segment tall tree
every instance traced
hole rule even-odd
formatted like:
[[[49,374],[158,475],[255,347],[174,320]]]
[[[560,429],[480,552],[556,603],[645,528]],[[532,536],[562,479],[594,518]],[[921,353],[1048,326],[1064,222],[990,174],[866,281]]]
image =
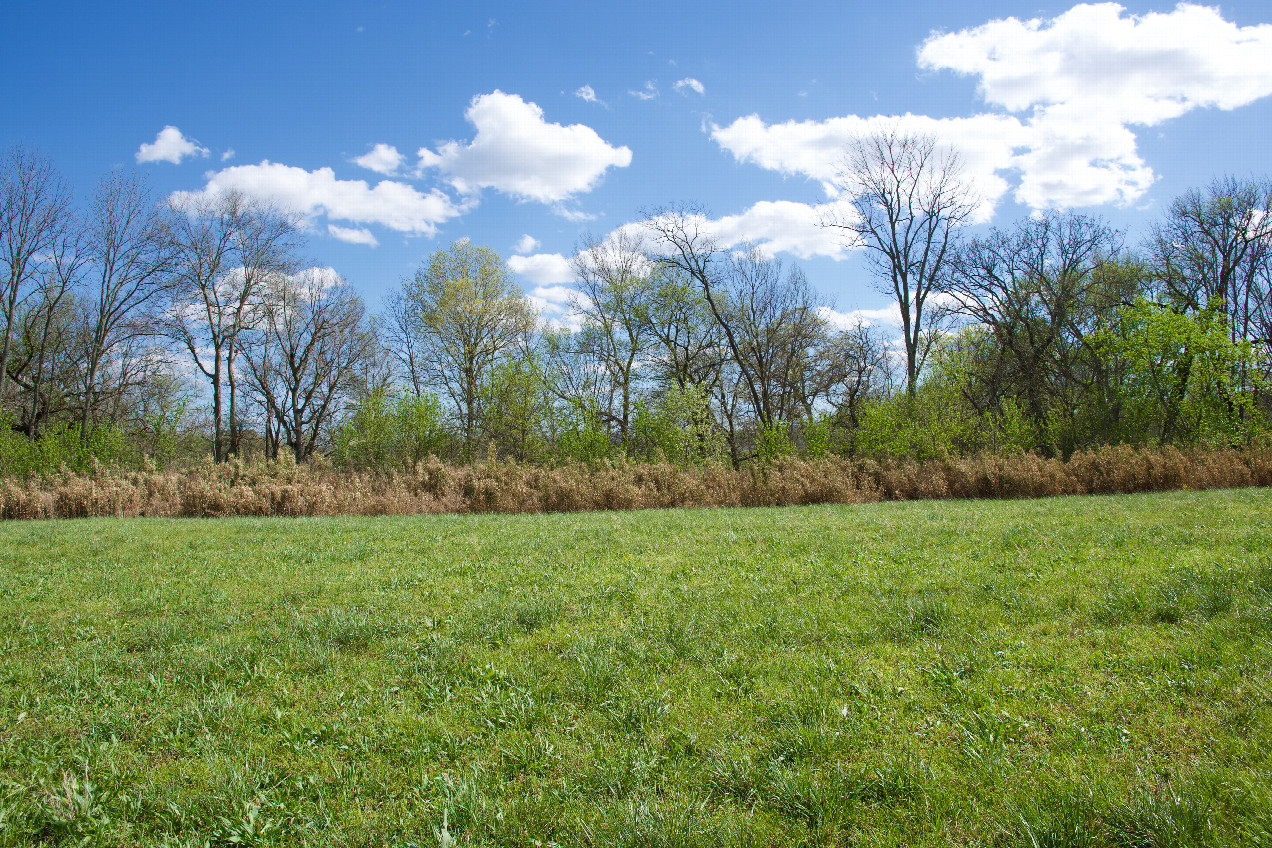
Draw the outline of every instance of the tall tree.
[[[611,432],[622,442],[627,441],[635,403],[640,361],[654,341],[649,315],[655,285],[650,274],[652,267],[639,241],[624,229],[602,241],[588,235],[571,261],[578,289],[571,302],[572,308],[582,320],[582,330],[575,339],[603,373],[607,390],[604,406],[599,410]]]
[[[173,301],[164,321],[164,331],[185,348],[199,371],[208,381],[212,392],[214,458],[220,462],[237,449],[238,415],[237,382],[234,368],[240,335],[258,311],[257,294],[266,278],[290,271],[297,240],[297,223],[295,218],[233,190],[214,196],[196,195],[180,196],[170,201],[172,241],[175,252]],[[228,381],[228,439],[225,424],[224,393]]]
[[[824,222],[845,232],[848,246],[864,248],[885,292],[893,296],[900,314],[905,351],[907,391],[913,396],[931,337],[931,296],[939,291],[940,281],[958,229],[971,220],[977,204],[974,194],[964,178],[961,158],[955,151],[942,148],[934,136],[908,132],[896,124],[858,138],[848,145],[836,181],[848,200],[848,213]]]
[[[84,307],[84,361],[82,387],[81,439],[89,439],[90,422],[98,400],[99,378],[111,355],[154,331],[154,317],[150,308],[156,306],[169,285],[174,255],[166,216],[153,199],[142,176],[118,171],[101,180],[90,207],[85,239],[86,258],[91,271]]]
[[[8,374],[12,340],[19,303],[28,284],[46,273],[48,258],[70,225],[70,193],[64,181],[54,168],[51,160],[37,152],[19,146],[7,150],[0,159],[0,304],[5,322],[3,339],[0,343],[0,396],[2,398]]]
[[[249,383],[265,412],[267,454],[274,457],[285,444],[299,463],[312,455],[339,408],[341,398],[356,386],[357,367],[368,356],[373,355],[377,340],[366,324],[364,304],[343,279],[334,279],[326,269],[311,268],[296,275],[277,275],[270,278],[269,292],[262,292],[263,317],[247,339]]]
[[[420,341],[419,360],[430,382],[441,387],[451,399],[464,436],[465,449],[471,457],[479,427],[482,385],[488,382],[493,368],[509,353],[525,346],[537,319],[503,259],[492,249],[462,240],[434,252],[414,276],[403,283],[409,324]]]
[[[1097,303],[1092,296],[1100,282],[1099,267],[1116,256],[1121,247],[1119,234],[1097,218],[1053,212],[1023,220],[1007,230],[996,228],[961,245],[951,260],[947,286],[962,313],[991,332],[994,341],[992,369],[984,375],[991,405],[1011,395],[1037,426],[1042,428],[1051,414],[1066,404],[1056,402],[1075,376],[1072,358],[1082,354],[1082,334]]]
[[[1266,346],[1272,344],[1262,317],[1272,294],[1268,289],[1269,269],[1272,264],[1272,183],[1226,177],[1214,181],[1205,191],[1194,189],[1174,200],[1164,220],[1155,227],[1149,241],[1150,266],[1173,308],[1196,315],[1208,310],[1225,318],[1232,342],[1247,341]],[[1236,375],[1238,387],[1249,387],[1249,375],[1242,366],[1242,374]]]

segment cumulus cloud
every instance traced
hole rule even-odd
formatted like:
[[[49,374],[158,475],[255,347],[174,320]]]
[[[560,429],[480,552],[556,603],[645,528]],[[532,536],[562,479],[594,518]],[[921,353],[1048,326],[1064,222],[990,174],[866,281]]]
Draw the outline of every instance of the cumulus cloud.
[[[934,136],[962,154],[968,178],[983,201],[979,217],[988,218],[994,205],[1009,189],[1008,183],[998,172],[1031,137],[1029,130],[1015,117],[989,114],[968,118],[936,119],[920,115],[907,114],[902,116],[847,117],[766,125],[757,114],[741,118],[726,127],[713,126],[710,137],[739,160],[787,175],[803,175],[821,182],[828,197],[839,196],[838,177],[846,146],[855,138],[889,127],[896,127],[904,131]]]
[[[324,214],[328,219],[363,225],[374,224],[399,232],[415,235],[434,235],[438,225],[463,213],[467,207],[456,204],[444,193],[435,189],[425,194],[402,182],[384,180],[373,186],[362,180],[339,180],[330,167],[311,170],[264,161],[259,164],[230,167],[210,175],[205,188],[197,192],[176,192],[173,197],[180,201],[200,195],[214,196],[232,188],[250,196],[270,200],[312,219]],[[346,228],[336,227],[346,233],[351,232]]]
[[[524,255],[533,253],[540,245],[540,241],[528,234],[523,234],[514,247],[515,253]]]
[[[592,86],[588,85],[583,85],[574,92],[575,96],[587,102],[599,102],[598,98]]]
[[[379,242],[371,231],[365,228],[350,228],[342,227],[332,224],[328,224],[328,235],[341,241],[353,244],[359,244],[374,247],[378,246]]]
[[[514,273],[537,286],[548,286],[573,281],[573,273],[568,259],[560,254],[552,253],[551,254],[513,255],[507,261],[509,267]]]
[[[643,88],[639,90],[629,90],[629,94],[641,100],[647,101],[657,98],[659,93],[656,83],[651,80],[646,82]]]
[[[423,147],[419,152],[421,172],[434,168],[461,193],[471,194],[488,187],[517,198],[555,204],[593,189],[610,167],[627,167],[633,158],[630,148],[609,146],[593,129],[581,124],[566,126],[545,121],[542,108],[515,95],[498,91],[474,97],[465,115],[478,131],[471,143],[449,141],[433,151]]]
[[[396,174],[404,161],[404,156],[392,145],[377,143],[369,152],[352,160],[354,164],[377,173],[388,176]]]
[[[718,248],[728,249],[751,243],[768,255],[783,252],[805,259],[821,256],[836,259],[847,256],[843,231],[822,225],[826,221],[843,219],[848,209],[839,201],[815,205],[786,201],[761,201],[739,213],[712,219],[699,214],[695,222],[700,232],[712,239]],[[646,227],[647,221],[625,223],[608,235],[607,241],[624,236],[631,241],[648,240],[657,251],[657,237]]]
[[[983,198],[982,219],[1011,188],[1007,178],[1015,178],[1015,200],[1036,209],[1130,203],[1145,194],[1156,176],[1139,154],[1133,126],[1152,126],[1198,108],[1233,109],[1272,94],[1272,25],[1240,27],[1223,19],[1217,9],[1184,3],[1171,12],[1131,16],[1117,3],[1079,4],[1056,18],[1021,21],[1011,17],[953,33],[933,33],[918,50],[919,67],[977,77],[982,100],[1001,111],[964,118],[936,119],[919,116],[855,116],[767,125],[756,115],[740,118],[726,127],[712,126],[712,138],[739,160],[787,174],[799,174],[820,181],[833,193],[836,167],[846,143],[884,121],[934,135],[962,152],[973,184]]]
[[[708,222],[708,229],[723,247],[733,247],[746,242],[754,243],[769,255],[782,251],[804,259],[822,256],[838,260],[846,255],[842,232],[821,225],[832,213],[828,204],[819,206],[787,201],[760,201],[737,215],[727,216]]]
[[[142,143],[134,156],[137,163],[164,162],[179,164],[183,159],[194,156],[205,157],[209,155],[208,149],[185,137],[176,126],[167,125],[157,134],[153,143]]]
[[[693,91],[700,95],[705,95],[705,86],[698,80],[694,78],[684,78],[673,84],[674,90],[686,96],[688,91]]]
[[[1237,108],[1272,93],[1272,24],[1242,27],[1224,20],[1217,8],[1181,3],[1171,12],[1128,16],[1121,5],[1112,2],[1078,5],[1051,20],[1005,18],[954,33],[934,35],[924,42],[917,55],[920,67],[976,76],[982,98],[1011,112],[1022,112],[1034,107],[1081,103],[1092,111],[1124,123],[1151,126],[1199,107]]]

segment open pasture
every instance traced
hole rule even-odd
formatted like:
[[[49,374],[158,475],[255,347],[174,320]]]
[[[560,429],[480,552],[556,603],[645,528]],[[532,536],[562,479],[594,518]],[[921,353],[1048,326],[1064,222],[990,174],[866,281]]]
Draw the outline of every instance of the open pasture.
[[[0,525],[0,845],[886,845],[1119,846],[1272,844],[1272,498],[1258,489],[1012,501],[928,501],[855,506],[501,516],[215,520],[112,519]]]

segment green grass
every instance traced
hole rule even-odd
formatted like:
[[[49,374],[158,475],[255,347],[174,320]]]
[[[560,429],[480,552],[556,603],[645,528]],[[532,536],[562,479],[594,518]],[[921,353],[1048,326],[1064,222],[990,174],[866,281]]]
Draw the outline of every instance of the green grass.
[[[1005,502],[912,502],[850,507],[378,519],[220,520],[101,520],[0,525],[0,845],[733,845],[1272,846],[1272,500],[1265,489]]]

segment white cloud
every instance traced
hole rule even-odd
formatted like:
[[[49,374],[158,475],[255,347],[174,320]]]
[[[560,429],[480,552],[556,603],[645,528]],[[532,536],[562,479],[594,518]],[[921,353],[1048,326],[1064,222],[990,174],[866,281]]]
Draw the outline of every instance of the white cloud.
[[[609,168],[629,166],[633,155],[628,147],[610,147],[592,128],[579,124],[567,126],[546,122],[541,107],[524,101],[520,96],[497,91],[474,97],[465,115],[478,131],[470,143],[450,141],[433,150],[420,149],[420,171],[435,167],[460,193],[471,194],[482,188],[491,188],[514,197],[548,203],[558,203],[594,187]]]
[[[388,176],[396,174],[403,163],[404,157],[394,146],[377,142],[369,152],[352,160],[354,164],[377,173]]]
[[[687,96],[687,91],[691,90],[700,95],[705,95],[705,86],[698,80],[694,78],[683,78],[672,85],[677,92]]]
[[[235,156],[236,151],[232,148],[229,148],[221,154],[220,159],[223,162],[227,161],[231,159]]]
[[[372,186],[361,180],[338,180],[330,167],[310,170],[264,161],[257,165],[234,166],[209,175],[205,188],[198,192],[176,192],[173,197],[180,201],[196,195],[216,195],[228,189],[236,189],[250,196],[271,200],[313,219],[319,215],[338,221],[380,225],[396,231],[416,235],[433,235],[438,225],[467,211],[467,207],[455,204],[447,195],[435,189],[425,194],[404,183],[386,180]]]
[[[376,247],[379,243],[372,232],[365,228],[350,228],[342,227],[332,224],[328,224],[328,234],[332,237],[351,244],[359,244]]]
[[[1223,19],[1217,9],[1182,3],[1171,12],[1131,16],[1117,3],[1081,4],[1052,19],[1021,21],[1012,17],[954,33],[932,35],[918,50],[918,65],[927,70],[949,70],[978,77],[981,98],[1003,111],[947,120],[917,116],[855,116],[767,125],[755,114],[712,129],[712,138],[739,160],[786,174],[799,174],[822,182],[832,194],[836,167],[848,141],[882,121],[897,122],[905,129],[928,133],[961,150],[972,182],[985,201],[980,217],[986,218],[1016,178],[1014,199],[1036,209],[1132,203],[1148,190],[1156,176],[1139,154],[1133,126],[1152,126],[1198,108],[1236,108],[1272,94],[1272,25],[1240,27]]]
[[[536,254],[527,256],[513,255],[507,261],[509,268],[516,274],[538,287],[571,282],[574,276],[568,259],[560,254],[551,254]]]
[[[528,234],[523,234],[514,247],[514,252],[523,255],[530,254],[540,246],[540,241]]]
[[[1050,20],[1005,18],[954,33],[933,35],[919,48],[919,67],[977,76],[981,97],[1012,112],[1064,104],[1083,104],[1087,111],[1118,122],[1151,126],[1199,107],[1237,108],[1272,93],[1272,25],[1240,27],[1223,19],[1218,8],[1181,3],[1171,12],[1127,16],[1121,4],[1111,3],[1080,4]]]
[[[184,158],[193,156],[206,157],[209,153],[208,149],[185,137],[176,126],[167,125],[157,134],[154,143],[142,143],[134,156],[137,163],[158,162],[167,162],[178,165]]]
[[[1017,149],[1030,141],[1031,133],[1016,117],[987,114],[968,118],[936,119],[920,115],[907,114],[903,116],[847,117],[766,125],[757,114],[741,118],[726,127],[712,126],[711,137],[737,159],[788,175],[803,175],[821,182],[828,197],[838,196],[836,178],[841,166],[846,146],[857,137],[892,125],[909,132],[932,135],[960,151],[972,186],[984,200],[980,218],[988,218],[994,205],[1010,187],[997,171],[1012,163]]]
[[[588,85],[583,85],[574,92],[575,96],[578,97],[586,102],[599,102],[598,98],[592,86]]]
[[[647,101],[657,98],[659,93],[656,83],[651,80],[645,83],[643,89],[639,90],[629,90],[629,94],[641,100]]]
[[[837,228],[822,226],[823,222],[845,213],[837,202],[815,205],[786,201],[761,201],[737,214],[711,219],[698,215],[695,222],[701,233],[713,240],[717,248],[728,250],[746,243],[755,244],[763,252],[770,255],[783,251],[804,259],[822,256],[834,259],[844,258],[848,251],[845,247],[843,233]],[[616,239],[622,234],[637,242],[647,238],[655,249],[659,249],[656,236],[646,227],[646,222],[631,222],[621,226],[607,236],[607,241]]]
[[[828,306],[818,307],[817,312],[833,330],[843,331],[852,329],[859,323],[868,327],[882,325],[892,328],[900,328],[902,324],[900,309],[896,303],[876,309],[857,309],[846,312],[840,312]]]
[[[821,256],[837,259],[845,257],[843,233],[838,230],[821,225],[831,211],[830,205],[815,206],[789,201],[760,201],[738,215],[725,216],[708,223],[708,229],[723,247],[733,247],[746,242],[754,243],[766,253],[786,252],[803,259]]]
[[[324,290],[342,285],[347,282],[341,274],[330,266],[312,266],[290,275],[292,280],[303,285],[311,285],[320,290]]]

